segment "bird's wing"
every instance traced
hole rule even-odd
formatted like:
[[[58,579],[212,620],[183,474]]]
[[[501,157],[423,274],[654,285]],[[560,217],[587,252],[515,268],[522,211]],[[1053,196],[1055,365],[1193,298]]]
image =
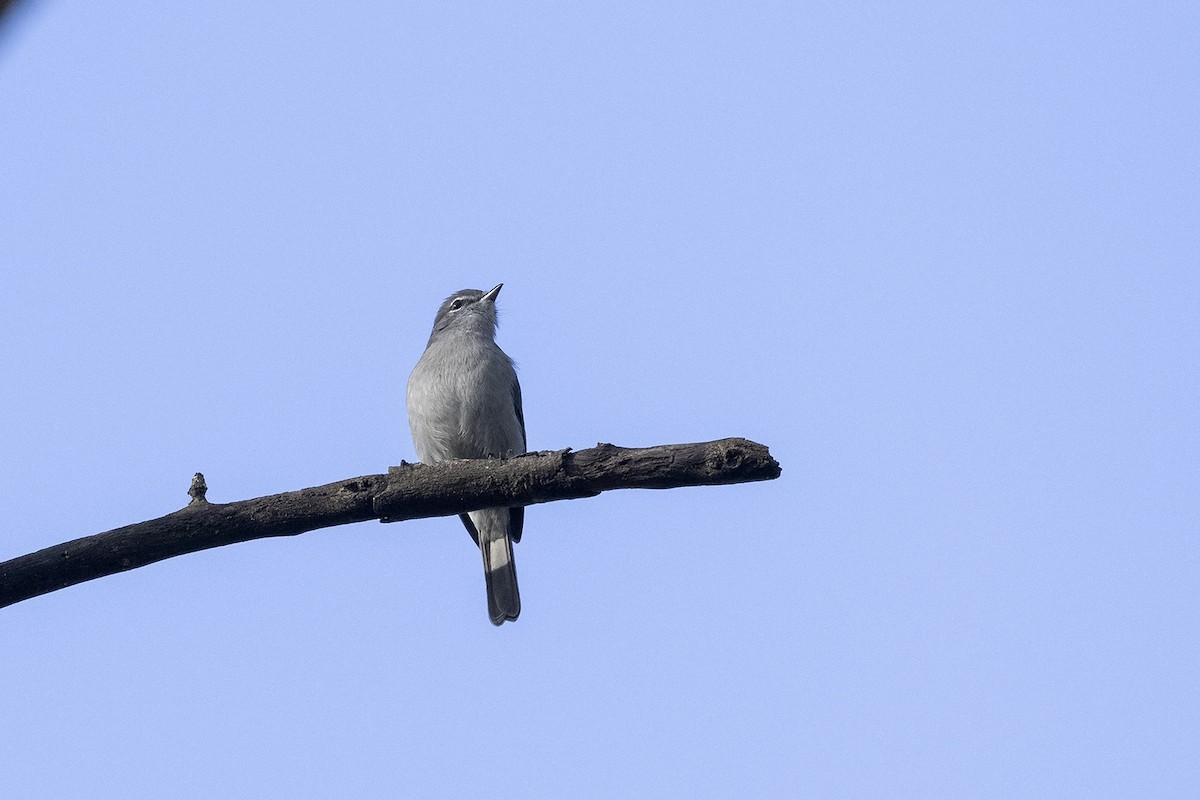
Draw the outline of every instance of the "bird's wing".
[[[513,507],[509,509],[510,513],[510,537],[513,542],[520,542],[523,527],[524,511],[525,507]]]
[[[515,413],[520,426],[521,434],[521,446],[522,452],[526,451],[527,445],[520,384],[514,372],[512,384],[512,391]],[[520,542],[523,527],[524,507],[510,508],[510,535],[513,542]]]
[[[512,385],[512,393],[515,413],[520,426],[521,434],[521,441],[522,453],[526,450],[527,445],[526,440],[525,424],[523,415],[522,398],[520,385],[514,371]]]

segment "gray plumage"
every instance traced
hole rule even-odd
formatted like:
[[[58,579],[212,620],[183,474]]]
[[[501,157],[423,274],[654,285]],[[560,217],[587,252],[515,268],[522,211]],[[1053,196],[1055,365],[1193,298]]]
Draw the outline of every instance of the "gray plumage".
[[[495,301],[502,283],[489,291],[463,290],[447,298],[437,312],[429,341],[407,383],[407,414],[416,451],[421,462],[430,463],[459,458],[505,458],[527,451],[520,387],[512,361],[494,342],[497,320]],[[484,563],[489,615],[495,625],[517,618],[521,609],[511,545],[522,537],[524,507],[484,509],[461,515],[462,522],[480,549]]]

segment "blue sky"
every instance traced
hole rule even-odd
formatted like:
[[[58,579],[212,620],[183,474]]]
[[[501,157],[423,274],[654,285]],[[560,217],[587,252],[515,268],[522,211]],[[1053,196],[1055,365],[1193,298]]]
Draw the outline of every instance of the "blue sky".
[[[0,482],[0,559],[169,512],[184,504],[191,473],[202,470],[218,503],[378,472],[412,455],[402,393],[440,301],[456,289],[504,284],[499,341],[519,365],[531,448],[643,445],[744,436],[769,445],[785,471],[774,483],[624,494],[530,508],[517,557],[524,613],[499,630],[487,622],[479,558],[455,519],[356,525],[189,555],[0,609],[1,772],[17,797],[459,797],[489,792],[530,797],[1192,797],[1199,779],[1200,351],[1200,14],[1194,4],[437,4],[99,4],[46,0],[24,6],[0,34]]]

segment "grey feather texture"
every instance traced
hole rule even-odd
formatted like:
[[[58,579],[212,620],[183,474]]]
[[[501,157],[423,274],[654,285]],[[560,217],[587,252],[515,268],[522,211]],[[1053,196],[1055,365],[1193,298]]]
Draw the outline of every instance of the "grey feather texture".
[[[410,376],[407,387],[408,418],[417,455],[424,464],[460,458],[506,458],[527,451],[520,387],[512,361],[494,342],[497,320],[495,301],[503,284],[488,291],[463,290],[448,297],[438,310],[426,349]],[[516,619],[521,611],[512,544],[520,540],[525,508],[489,508],[462,515],[463,523],[480,549],[484,565],[489,615],[495,625]]]

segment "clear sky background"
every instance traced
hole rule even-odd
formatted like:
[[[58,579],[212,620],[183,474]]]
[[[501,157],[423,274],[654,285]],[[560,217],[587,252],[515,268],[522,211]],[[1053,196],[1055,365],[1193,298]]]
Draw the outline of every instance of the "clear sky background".
[[[499,630],[487,621],[480,560],[456,519],[349,526],[189,555],[0,609],[0,768],[6,797],[238,797],[1194,797],[1200,778],[1200,7],[1193,3],[310,3],[43,2],[23,5],[0,36],[0,559],[167,513],[184,505],[191,473],[202,470],[218,503],[381,472],[413,454],[403,407],[404,385],[445,295],[502,282],[500,343],[519,363],[531,448],[632,446],[744,436],[769,445],[785,471],[772,483],[610,495],[531,508],[517,554],[524,614]]]

